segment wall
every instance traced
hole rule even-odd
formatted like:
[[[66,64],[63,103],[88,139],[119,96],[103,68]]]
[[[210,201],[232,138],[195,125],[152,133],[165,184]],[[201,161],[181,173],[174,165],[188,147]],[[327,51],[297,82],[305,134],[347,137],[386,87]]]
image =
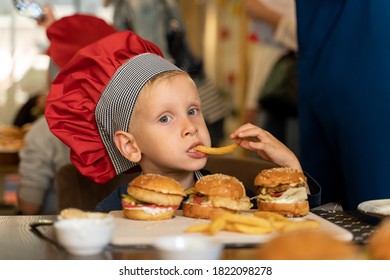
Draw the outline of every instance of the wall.
[[[181,7],[188,32],[190,42],[194,52],[203,56],[207,73],[216,81],[220,88],[232,102],[232,106],[239,118],[242,111],[242,107],[245,95],[247,74],[247,60],[248,54],[247,47],[247,19],[243,10],[242,1],[236,0],[210,0],[198,1],[178,0]]]
[[[222,91],[232,100],[231,104],[239,118],[245,93],[247,69],[247,24],[240,0],[177,0],[182,10],[190,42],[194,53],[204,58],[206,70],[210,77],[214,79]],[[46,75],[47,59],[35,56],[43,54],[48,43],[44,31],[36,25],[34,21],[17,15],[13,9],[2,7],[3,12],[0,16],[0,61],[7,61],[4,57],[4,53],[8,54],[8,60],[14,61],[14,68],[12,76],[2,77],[0,72],[0,124],[7,124],[11,123],[18,107],[31,95],[46,88]],[[76,9],[73,5],[79,1],[68,0],[54,1],[59,3],[54,6],[57,17],[73,13]],[[92,5],[94,0],[82,1],[88,4],[86,9],[92,9],[109,22],[111,18],[110,10],[97,8]],[[15,74],[15,66],[19,74]],[[18,31],[13,33],[14,28]]]

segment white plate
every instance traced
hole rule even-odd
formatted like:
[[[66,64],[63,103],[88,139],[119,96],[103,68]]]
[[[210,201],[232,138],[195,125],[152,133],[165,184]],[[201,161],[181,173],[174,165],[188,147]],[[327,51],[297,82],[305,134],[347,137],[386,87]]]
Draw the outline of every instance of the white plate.
[[[116,227],[111,244],[120,246],[133,245],[151,245],[155,239],[164,236],[182,234],[191,225],[208,223],[211,221],[204,219],[196,219],[184,217],[181,211],[177,211],[177,215],[173,219],[158,221],[141,221],[126,219],[123,215],[122,211],[113,211],[109,213],[115,217]],[[217,235],[208,237],[208,238],[215,239],[226,245],[240,246],[267,242],[271,237],[275,236],[275,233],[259,235],[251,235],[224,231],[220,231]],[[299,219],[310,219],[319,221],[321,228],[330,233],[336,238],[342,240],[351,241],[353,238],[353,234],[345,229],[318,216],[310,212],[306,217]],[[200,233],[196,233],[193,235],[204,235]]]
[[[390,216],[390,199],[381,199],[379,200],[371,200],[363,202],[358,205],[357,209],[361,212],[368,215],[380,217],[385,217]]]

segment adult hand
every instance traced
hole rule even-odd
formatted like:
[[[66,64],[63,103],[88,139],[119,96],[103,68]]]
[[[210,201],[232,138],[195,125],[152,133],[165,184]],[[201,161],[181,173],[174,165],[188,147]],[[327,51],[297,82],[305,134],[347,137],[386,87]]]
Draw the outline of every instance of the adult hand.
[[[260,1],[258,0],[245,0],[244,3],[244,8],[247,16],[253,19],[263,21],[269,24],[274,28],[276,28],[279,22],[282,17],[282,15],[270,9]]]
[[[50,25],[56,21],[53,11],[50,5],[45,4],[45,5],[42,6],[43,12],[44,15],[39,19],[37,21],[38,25],[43,27],[47,29]]]

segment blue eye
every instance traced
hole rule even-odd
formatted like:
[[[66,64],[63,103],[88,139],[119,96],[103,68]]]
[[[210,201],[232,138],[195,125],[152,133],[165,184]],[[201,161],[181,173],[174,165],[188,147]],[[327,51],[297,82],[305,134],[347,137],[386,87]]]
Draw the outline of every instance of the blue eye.
[[[161,123],[168,123],[171,119],[172,121],[172,117],[168,116],[164,116],[160,118],[159,121]]]
[[[190,116],[194,116],[198,114],[198,109],[194,108],[192,108],[188,111],[188,115]]]

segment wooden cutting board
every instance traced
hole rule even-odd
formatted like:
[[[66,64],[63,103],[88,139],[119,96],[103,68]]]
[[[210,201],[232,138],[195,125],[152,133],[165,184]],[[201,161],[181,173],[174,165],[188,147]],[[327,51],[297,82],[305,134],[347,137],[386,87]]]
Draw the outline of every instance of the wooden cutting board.
[[[116,227],[111,243],[113,245],[121,246],[138,245],[151,245],[156,238],[169,235],[190,234],[184,232],[188,227],[195,224],[201,224],[210,223],[210,220],[189,218],[182,216],[182,211],[177,211],[177,215],[173,219],[158,221],[140,221],[127,219],[123,216],[122,211],[113,211],[109,213],[115,217]],[[209,238],[216,239],[225,244],[231,246],[242,246],[254,244],[263,243],[267,241],[277,233],[266,234],[262,235],[253,235],[223,231],[219,231],[215,236],[209,236]],[[310,212],[306,217],[300,219],[310,219],[319,221],[321,229],[329,232],[336,238],[342,240],[349,241],[353,239],[352,233]],[[208,236],[201,233],[190,233],[197,235]]]

